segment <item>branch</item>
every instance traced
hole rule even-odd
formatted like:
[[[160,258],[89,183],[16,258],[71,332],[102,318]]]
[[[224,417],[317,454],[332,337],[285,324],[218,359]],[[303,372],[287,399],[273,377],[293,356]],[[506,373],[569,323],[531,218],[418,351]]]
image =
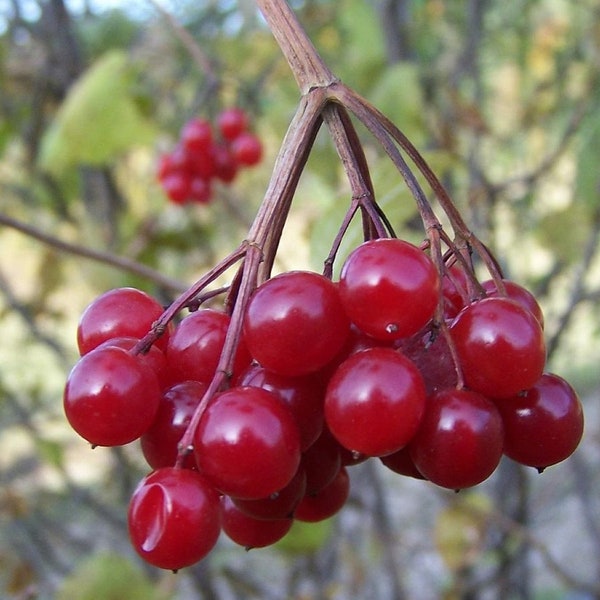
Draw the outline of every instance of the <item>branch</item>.
[[[179,292],[185,290],[187,286],[176,280],[165,276],[160,272],[130,259],[102,251],[95,250],[76,244],[66,242],[35,227],[8,216],[0,212],[0,224],[20,232],[60,251],[66,253],[85,258],[117,268],[148,280],[168,290]]]

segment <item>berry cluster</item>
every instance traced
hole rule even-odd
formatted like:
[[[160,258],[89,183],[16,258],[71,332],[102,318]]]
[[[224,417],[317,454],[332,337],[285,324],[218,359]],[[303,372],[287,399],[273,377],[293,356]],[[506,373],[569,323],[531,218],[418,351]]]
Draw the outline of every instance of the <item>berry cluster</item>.
[[[153,471],[140,482],[131,499],[128,518],[131,541],[138,553],[151,564],[174,571],[202,559],[215,545],[221,531],[239,545],[252,549],[273,544],[288,532],[294,520],[314,522],[329,518],[342,508],[350,493],[349,467],[372,457],[391,470],[456,490],[476,485],[492,475],[503,455],[540,470],[566,459],[577,448],[583,432],[582,405],[568,381],[546,371],[543,315],[535,298],[517,283],[497,279],[479,283],[464,262],[446,263],[440,273],[427,251],[395,237],[368,240],[353,250],[342,266],[339,282],[309,271],[291,271],[274,276],[257,286],[245,305],[225,385],[212,389],[233,319],[226,312],[189,303],[192,310],[175,325],[161,326],[161,336],[149,348],[140,341],[160,320],[163,308],[147,294],[127,287],[110,291],[94,300],[81,316],[77,339],[82,356],[68,377],[64,395],[65,412],[73,428],[93,445],[119,445],[139,439],[144,457]]]
[[[176,204],[183,204],[188,202],[209,203],[213,196],[213,181],[217,180],[225,184],[231,184],[241,168],[255,166],[260,162],[263,152],[261,141],[255,134],[250,131],[247,113],[239,108],[233,107],[225,109],[217,115],[215,131],[209,120],[198,118],[191,119],[182,127],[177,145],[172,151],[161,155],[157,169],[157,177],[169,200]]]

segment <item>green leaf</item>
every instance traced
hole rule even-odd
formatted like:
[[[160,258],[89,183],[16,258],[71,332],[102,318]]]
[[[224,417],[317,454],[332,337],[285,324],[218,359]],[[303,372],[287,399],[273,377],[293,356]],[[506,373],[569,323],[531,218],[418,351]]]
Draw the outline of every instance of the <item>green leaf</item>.
[[[306,554],[316,552],[322,548],[332,534],[333,522],[332,518],[327,520],[314,523],[310,523],[298,521],[294,521],[292,527],[285,537],[275,544],[273,547],[289,554]]]
[[[166,595],[158,589],[155,584],[139,569],[124,557],[115,554],[101,553],[89,558],[80,564],[63,582],[56,595],[56,600],[166,600]]]
[[[54,120],[42,138],[39,160],[39,164],[42,169],[56,176],[60,176],[69,168],[77,164],[105,165],[121,153],[135,146],[152,142],[156,133],[154,127],[141,113],[135,94],[135,69],[124,52],[116,50],[105,54],[92,65],[70,89]]]

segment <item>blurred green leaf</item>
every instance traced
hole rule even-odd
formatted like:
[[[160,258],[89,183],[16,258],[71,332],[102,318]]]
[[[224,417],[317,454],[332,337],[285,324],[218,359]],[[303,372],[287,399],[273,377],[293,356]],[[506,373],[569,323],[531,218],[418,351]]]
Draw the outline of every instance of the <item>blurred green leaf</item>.
[[[292,527],[285,537],[275,544],[273,547],[289,554],[306,554],[315,552],[322,548],[332,534],[333,522],[332,518],[327,520],[314,523],[310,523],[298,521],[294,521]]]
[[[39,164],[42,169],[56,176],[60,176],[69,168],[78,164],[105,165],[121,153],[137,145],[150,143],[156,135],[155,126],[141,114],[135,95],[135,69],[125,53],[118,49],[105,54],[92,65],[72,87],[49,128],[42,138],[39,160]]]

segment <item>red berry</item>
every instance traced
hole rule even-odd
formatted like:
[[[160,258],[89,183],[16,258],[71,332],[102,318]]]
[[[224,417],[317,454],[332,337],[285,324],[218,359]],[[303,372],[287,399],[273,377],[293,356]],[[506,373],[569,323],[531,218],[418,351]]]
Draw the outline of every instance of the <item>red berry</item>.
[[[349,497],[350,487],[350,480],[346,468],[342,467],[332,482],[315,494],[306,494],[297,507],[294,516],[297,520],[307,522],[316,522],[324,520],[331,517],[341,510]]]
[[[154,323],[163,314],[163,307],[158,301],[145,292],[135,288],[126,287],[109,290],[100,295],[86,307],[79,320],[77,331],[77,341],[80,354],[83,355],[107,340],[124,336],[142,338],[151,330]],[[164,349],[168,341],[169,329],[155,342],[159,348]]]
[[[424,327],[433,315],[439,299],[440,289],[440,279],[432,260],[416,246],[395,238],[384,238],[365,242],[352,251],[342,266],[339,289],[343,305],[351,321],[367,334],[381,340],[392,340],[412,335]]]
[[[186,469],[167,467],[157,470],[145,477],[136,488],[131,499],[128,511],[128,526],[130,538],[134,548],[143,559],[154,566],[175,571],[198,562],[208,554],[216,544],[221,530],[221,517],[219,496],[212,486],[197,472]]]
[[[286,486],[295,474],[300,462],[300,439],[297,427],[290,412],[276,395],[261,388],[249,387],[236,387],[221,393],[213,398],[206,408],[194,435],[194,452],[199,469],[224,494],[247,499],[265,498]]]
[[[213,309],[201,309],[191,313],[182,320],[173,331],[166,350],[167,364],[167,379],[173,384],[188,380],[192,380],[209,383],[215,374],[231,318],[226,313]],[[236,352],[234,371],[238,372],[245,368],[250,362],[244,343],[240,342]]]
[[[275,276],[259,286],[249,301],[244,319],[245,340],[251,355],[265,368],[287,376],[297,376],[315,372],[326,365],[341,349],[349,333],[349,322],[343,310],[336,286],[331,281],[319,274],[305,271],[292,271]]]
[[[416,467],[410,453],[409,445],[393,453],[380,458],[380,460],[387,468],[396,473],[405,476],[423,480],[425,478]]]
[[[234,159],[229,149],[221,144],[213,146],[212,154],[214,165],[214,173],[216,178],[225,183],[231,183],[236,177],[238,170],[238,165]]]
[[[354,354],[340,365],[330,380],[325,399],[325,420],[332,434],[346,448],[370,456],[381,456],[395,452],[407,444],[415,433],[422,417],[425,405],[425,389],[423,380],[416,366],[401,353],[389,348],[372,348]]]
[[[189,199],[202,204],[207,204],[212,198],[212,187],[210,181],[201,177],[197,176],[191,179],[189,195]]]
[[[179,449],[178,445],[189,423],[196,408],[202,399],[207,388],[207,384],[196,381],[186,381],[169,388],[163,392],[155,419],[150,427],[141,437],[141,449],[148,464],[154,469],[175,465]],[[193,455],[189,454],[185,459],[184,466],[191,468],[196,467]]]
[[[213,140],[212,129],[210,122],[204,119],[195,118],[188,121],[183,127],[180,134],[180,141],[183,147],[191,154],[199,151],[203,151],[212,144]]]
[[[507,297],[511,298],[521,304],[533,314],[543,328],[544,324],[544,316],[541,308],[535,297],[529,290],[510,280],[503,280],[506,290]],[[488,297],[499,297],[501,296],[494,281],[490,279],[483,282],[481,284]]]
[[[246,131],[248,124],[248,118],[246,113],[243,109],[236,107],[232,107],[223,110],[217,117],[217,126],[222,137],[226,140],[231,141],[238,137],[242,132]]]
[[[306,476],[306,493],[312,495],[318,492],[329,484],[336,476],[342,466],[341,459],[341,447],[326,427],[318,438],[303,454],[301,464]]]
[[[439,392],[428,398],[426,409],[419,429],[409,445],[410,455],[418,472],[424,477],[439,486],[452,489],[460,489],[473,486],[487,479],[497,467],[502,456],[503,442],[503,432],[502,419],[494,403],[478,393],[467,390],[448,389]]]
[[[245,132],[236,137],[231,143],[230,151],[235,162],[246,167],[254,166],[261,161],[263,153],[262,143],[257,136],[249,132]]]
[[[184,204],[189,199],[191,186],[191,178],[189,174],[184,172],[174,172],[165,176],[161,183],[164,191],[170,201],[176,204]]]
[[[241,510],[230,497],[224,495],[221,499],[222,521],[223,532],[233,541],[249,550],[253,548],[262,548],[273,544],[285,536],[291,528],[293,522],[292,518],[287,518],[264,520],[253,518]]]
[[[504,398],[512,396],[534,385],[543,373],[546,358],[545,345],[541,325],[531,312],[514,300],[502,297],[491,297],[471,303],[461,311],[452,324],[450,329],[465,380],[468,387],[490,398]]]
[[[69,374],[64,391],[63,402],[65,414],[70,424],[76,432],[93,445],[104,446],[114,446],[126,444],[139,438],[151,425],[157,412],[160,400],[160,389],[157,378],[153,371],[124,349],[113,345],[92,350],[79,359]]]
[[[523,464],[541,469],[565,460],[575,451],[583,435],[584,419],[582,405],[577,394],[570,384],[558,375],[546,373],[529,389],[514,397],[496,402],[504,423],[505,435],[504,451],[507,456]]]

